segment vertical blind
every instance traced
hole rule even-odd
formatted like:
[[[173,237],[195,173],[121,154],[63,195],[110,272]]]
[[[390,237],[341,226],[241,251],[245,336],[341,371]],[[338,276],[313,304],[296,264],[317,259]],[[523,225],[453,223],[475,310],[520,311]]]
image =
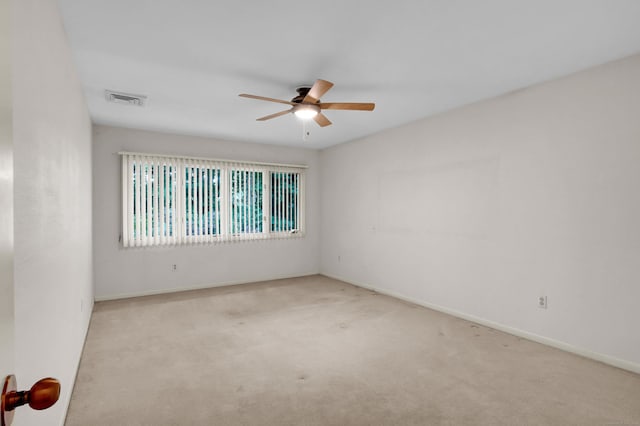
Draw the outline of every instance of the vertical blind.
[[[298,210],[298,201],[296,196],[299,185],[299,175],[295,173],[283,172],[271,173],[271,219],[270,228],[271,232],[298,232],[299,217],[296,213]]]
[[[123,212],[122,240],[125,247],[131,247],[222,242],[277,238],[291,238],[303,236],[305,229],[304,206],[305,166],[276,165],[153,155],[130,153],[120,153],[122,157],[122,178]]]

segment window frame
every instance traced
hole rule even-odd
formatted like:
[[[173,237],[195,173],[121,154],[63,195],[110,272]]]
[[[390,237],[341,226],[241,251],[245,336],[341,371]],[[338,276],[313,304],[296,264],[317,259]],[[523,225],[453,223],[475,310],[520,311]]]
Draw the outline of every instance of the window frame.
[[[122,159],[122,228],[121,240],[124,248],[172,245],[212,244],[224,242],[237,241],[300,238],[306,236],[306,174],[307,166],[209,159],[203,158],[120,152]],[[232,172],[262,173],[262,205],[261,232],[233,232],[232,191]],[[160,203],[154,204],[155,200],[160,198],[164,189],[160,188],[160,195],[152,191],[152,209],[150,217],[146,210],[134,211],[133,206],[136,200],[139,204],[143,198],[148,206],[149,192],[142,197],[140,192],[136,193],[138,199],[133,199],[132,170],[161,169],[171,167],[175,169],[176,176],[171,182],[174,186],[172,190],[172,211],[163,209]],[[295,208],[297,229],[291,230],[272,231],[271,225],[272,217],[271,207],[272,185],[272,176],[277,173],[288,173],[297,177],[295,189]],[[202,214],[209,220],[214,214],[206,200],[213,188],[209,183],[204,188],[205,198],[204,205],[197,204],[202,200],[202,185],[193,184],[195,178],[188,178],[186,174],[187,170],[193,170],[197,175],[198,182],[202,182],[200,174],[204,170],[219,171],[215,192],[218,197],[219,207],[215,212],[216,228],[217,233],[202,234],[200,224],[206,219],[199,219]],[[143,222],[140,214],[147,214],[145,224],[152,216],[152,232],[148,235],[149,229],[145,227],[143,234],[136,234],[131,225],[134,218],[138,221]],[[187,216],[195,206],[198,212],[197,233],[188,231]],[[159,217],[163,219],[173,217],[173,233],[170,237],[164,235],[165,222],[158,224]],[[189,191],[198,191],[198,199],[193,198],[193,193],[187,194],[187,180],[194,186],[189,186]],[[247,190],[254,191],[255,187],[248,184],[242,188],[245,195]],[[149,174],[145,173],[145,188],[149,187]],[[255,212],[255,208],[250,204],[245,204],[246,208]],[[243,216],[243,228],[247,226],[247,217]],[[287,204],[294,200],[289,193]],[[249,213],[249,218],[256,218]],[[158,229],[162,230],[159,236]]]

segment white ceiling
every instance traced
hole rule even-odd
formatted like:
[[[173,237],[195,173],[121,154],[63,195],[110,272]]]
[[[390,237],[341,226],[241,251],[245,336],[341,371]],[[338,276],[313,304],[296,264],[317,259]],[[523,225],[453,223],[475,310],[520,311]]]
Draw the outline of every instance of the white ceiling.
[[[368,0],[268,0],[58,0],[94,123],[237,140],[317,148],[334,145],[472,102],[497,95],[640,52],[640,0]],[[328,102],[376,102],[374,112],[326,111],[334,125],[320,129],[314,122],[309,122],[310,138],[303,142],[301,121],[291,114],[266,122],[256,122],[255,118],[286,109],[285,105],[241,98],[237,96],[241,92],[289,100],[298,86],[312,84],[318,77],[336,84],[321,100]],[[147,106],[142,108],[105,102],[105,88],[149,96]]]

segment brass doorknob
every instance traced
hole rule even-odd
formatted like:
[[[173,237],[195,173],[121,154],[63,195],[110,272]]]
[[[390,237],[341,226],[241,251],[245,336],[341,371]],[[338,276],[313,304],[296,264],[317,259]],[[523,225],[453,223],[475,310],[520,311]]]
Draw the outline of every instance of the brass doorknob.
[[[8,412],[27,403],[32,408],[36,410],[43,410],[49,408],[58,400],[60,392],[60,383],[55,378],[44,378],[34,384],[29,391],[9,392],[5,398],[5,408]]]
[[[57,402],[60,394],[60,385],[59,381],[53,378],[45,378],[38,381],[27,391],[16,391],[16,384],[14,376],[8,376],[5,380],[1,402],[1,411],[0,422],[1,426],[10,426],[13,416],[13,410],[18,407],[27,404],[33,409],[38,410],[43,410],[49,408]]]

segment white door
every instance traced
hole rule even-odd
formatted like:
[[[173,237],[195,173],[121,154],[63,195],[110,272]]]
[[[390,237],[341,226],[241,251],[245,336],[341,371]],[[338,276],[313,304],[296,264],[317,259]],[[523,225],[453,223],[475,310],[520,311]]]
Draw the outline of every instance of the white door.
[[[14,189],[13,150],[13,113],[11,70],[11,0],[0,0],[0,393],[7,383],[8,391],[3,397],[0,411],[8,408],[4,414],[0,412],[3,419],[2,424],[10,424],[16,408],[27,404],[37,410],[47,409],[57,401],[60,390],[60,385],[57,380],[49,378],[42,379],[29,388],[23,384],[29,391],[24,393],[16,393],[16,380],[7,381],[14,374],[15,360],[15,329],[14,314],[15,310],[14,293],[14,202],[13,195]]]
[[[0,380],[4,382],[4,377],[13,372],[14,352],[14,312],[13,283],[13,168],[12,119],[10,45],[10,19],[9,0],[0,0]]]

